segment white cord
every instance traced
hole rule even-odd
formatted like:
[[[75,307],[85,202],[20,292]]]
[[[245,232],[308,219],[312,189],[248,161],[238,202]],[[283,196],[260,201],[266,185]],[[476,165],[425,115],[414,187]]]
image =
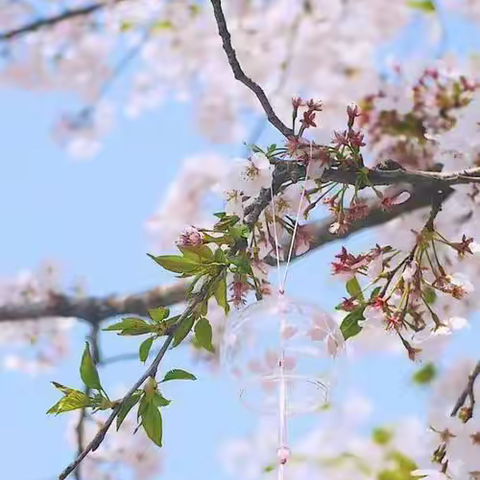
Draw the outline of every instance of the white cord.
[[[283,334],[285,326],[285,321],[282,315],[280,324],[281,356],[279,363],[280,383],[279,390],[279,430],[278,434],[279,442],[279,447],[277,454],[279,460],[278,475],[278,480],[284,480],[284,469],[289,456],[289,450],[287,444],[287,383],[285,377],[285,352]],[[287,275],[290,264],[297,233],[300,216],[303,206],[305,195],[305,184],[303,187],[298,208],[287,259],[285,267],[283,279],[281,281],[280,251],[277,227],[276,222],[276,213],[273,187],[271,184],[271,196],[273,219],[273,224],[277,270],[277,287],[279,295],[283,296],[285,289],[287,279]],[[308,180],[309,168],[312,157],[313,144],[310,140],[310,158],[306,168],[305,178],[305,182]]]

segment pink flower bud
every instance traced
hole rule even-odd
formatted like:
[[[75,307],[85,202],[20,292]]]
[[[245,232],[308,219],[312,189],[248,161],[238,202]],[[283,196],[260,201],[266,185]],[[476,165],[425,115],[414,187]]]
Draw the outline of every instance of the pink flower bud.
[[[288,447],[284,446],[281,446],[277,451],[277,457],[279,461],[282,465],[286,464],[288,460],[290,455],[290,451]]]

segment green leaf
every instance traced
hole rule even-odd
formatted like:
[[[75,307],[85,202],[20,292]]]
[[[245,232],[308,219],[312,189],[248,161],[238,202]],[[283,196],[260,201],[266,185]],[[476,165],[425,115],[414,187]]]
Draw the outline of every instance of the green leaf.
[[[237,267],[237,269],[238,273],[242,273],[247,274],[251,273],[251,268],[249,258],[244,255],[240,255],[242,256],[229,256],[228,259],[229,262]]]
[[[173,27],[173,23],[168,20],[162,20],[155,22],[155,23],[152,27],[152,31],[154,32],[158,31],[162,31],[170,29]]]
[[[247,239],[249,236],[250,232],[249,227],[243,224],[240,224],[235,226],[228,229],[228,234],[233,238],[242,238]]]
[[[154,338],[153,337],[149,337],[143,342],[142,343],[139,348],[139,357],[142,362],[145,362],[147,359],[151,348],[153,343]]]
[[[426,303],[430,305],[434,303],[437,298],[437,295],[434,289],[430,287],[426,287],[423,292],[423,296]]]
[[[158,408],[152,403],[147,404],[145,409],[142,415],[142,424],[145,431],[147,435],[154,443],[160,447],[162,447],[162,419],[161,414]]]
[[[272,465],[268,465],[264,467],[263,470],[264,473],[268,473],[274,471],[276,468],[276,466]]]
[[[157,407],[161,407],[168,406],[171,402],[172,401],[168,400],[165,398],[163,396],[160,392],[156,391],[154,394],[153,398],[153,402]]]
[[[354,310],[344,318],[341,324],[340,328],[345,340],[356,335],[361,331],[361,327],[358,324],[359,321],[364,319],[363,313],[365,309],[365,306],[358,308]]]
[[[220,280],[216,283],[214,293],[215,298],[218,306],[223,308],[227,315],[230,309],[227,298],[227,290],[226,275],[223,275]]]
[[[131,397],[122,405],[117,416],[116,424],[117,432],[126,417],[130,411],[138,402],[142,396],[143,392],[142,390],[138,390],[133,393]]]
[[[389,430],[382,428],[375,428],[372,433],[372,438],[375,443],[382,446],[386,445],[390,442],[393,437],[393,433]]]
[[[416,463],[411,459],[405,455],[398,451],[391,451],[386,457],[387,460],[392,460],[397,465],[398,469],[404,473],[408,473],[417,469],[418,467]]]
[[[356,277],[354,276],[346,283],[346,287],[347,291],[350,295],[352,297],[361,301],[364,301],[364,299],[360,285]]]
[[[176,329],[174,333],[174,339],[172,344],[172,348],[176,347],[181,343],[191,330],[193,326],[195,319],[194,315],[190,315],[182,320],[180,324]]]
[[[370,301],[371,301],[377,298],[379,294],[382,289],[382,287],[378,286],[380,287],[376,287],[371,293],[370,297]]]
[[[133,22],[127,21],[123,21],[120,26],[120,31],[123,32],[129,31],[135,27],[135,25]]]
[[[210,324],[208,320],[203,316],[195,325],[195,336],[197,341],[200,346],[213,353],[214,352],[214,348],[212,344],[212,329]]]
[[[230,216],[226,215],[222,217],[220,221],[216,223],[214,227],[214,231],[218,231],[223,232],[228,231],[229,228],[235,225],[239,221],[239,217],[235,215]]]
[[[148,254],[146,254],[165,269],[176,273],[189,274],[193,274],[198,272],[202,265],[195,261],[190,258],[185,258],[187,257],[173,255],[155,256]]]
[[[145,334],[150,333],[154,330],[154,327],[143,320],[135,317],[129,317],[122,319],[122,321],[111,325],[104,329],[104,331],[119,331],[118,335],[132,335],[132,336]]]
[[[161,381],[161,383],[164,382],[172,380],[197,380],[196,376],[184,370],[178,369],[174,369],[167,372],[167,373]]]
[[[437,369],[433,363],[428,363],[413,374],[412,379],[413,382],[419,385],[425,385],[429,383],[436,378],[437,374]]]
[[[50,414],[57,414],[83,408],[91,405],[91,399],[84,393],[75,389],[71,389],[55,382],[51,382],[55,385],[54,386],[64,393],[64,397],[53,406],[45,413]]]
[[[200,245],[193,247],[178,247],[184,256],[185,257],[190,259],[198,263],[211,263],[214,259],[214,255],[211,249],[206,245]]]
[[[84,351],[81,362],[80,369],[80,375],[83,382],[88,388],[98,390],[102,390],[102,388],[99,377],[97,369],[90,354],[90,350],[88,342],[86,342]]]
[[[434,13],[436,10],[436,6],[434,1],[432,0],[409,0],[411,1],[407,1],[407,6],[428,13]]]
[[[147,310],[150,317],[154,322],[159,323],[160,323],[168,317],[170,313],[170,310],[161,306],[156,308]]]
[[[215,262],[223,264],[227,263],[226,262],[226,257],[225,253],[222,248],[218,247],[215,252],[214,257]]]

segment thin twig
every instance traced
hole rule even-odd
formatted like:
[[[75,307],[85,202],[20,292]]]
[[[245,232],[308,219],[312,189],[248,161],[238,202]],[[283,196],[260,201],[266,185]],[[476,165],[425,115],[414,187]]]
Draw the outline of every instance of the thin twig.
[[[51,27],[74,18],[88,16],[94,13],[112,5],[112,2],[104,1],[73,9],[67,10],[57,15],[50,17],[38,19],[24,25],[8,31],[0,33],[0,42],[13,40],[17,37],[46,28]],[[125,0],[113,0],[113,3],[119,3]]]
[[[254,81],[245,74],[238,60],[235,50],[232,45],[231,40],[231,36],[229,32],[222,7],[221,0],[211,0],[217,25],[219,35],[222,41],[222,45],[235,78],[242,83],[254,93],[259,101],[270,123],[283,135],[287,138],[294,135],[293,130],[286,126],[275,113],[263,89]]]
[[[77,457],[77,458],[60,473],[59,480],[63,480],[71,473],[75,470],[82,461],[91,451],[95,451],[103,441],[107,432],[124,404],[133,394],[150,376],[154,376],[162,359],[171,343],[173,339],[173,334],[170,334],[164,342],[161,349],[150,366],[145,372],[134,384],[119,403],[114,408],[112,412],[103,425],[99,430],[92,440]]]
[[[480,374],[480,360],[476,365],[472,373],[470,374],[468,382],[458,399],[455,405],[452,410],[451,415],[452,417],[456,416],[459,411],[463,406],[468,397],[470,400],[470,406],[472,411],[475,403],[474,390],[474,385],[477,378]]]

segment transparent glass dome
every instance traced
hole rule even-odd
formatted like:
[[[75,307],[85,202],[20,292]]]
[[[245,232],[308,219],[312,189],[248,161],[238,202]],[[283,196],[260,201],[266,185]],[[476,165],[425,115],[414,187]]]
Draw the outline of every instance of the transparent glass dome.
[[[328,394],[331,377],[338,360],[345,353],[345,344],[342,333],[334,319],[313,304],[294,300],[282,295],[275,295],[266,298],[228,316],[222,347],[222,361],[225,367],[240,384],[240,398],[247,407],[263,413],[277,413],[282,388],[286,394],[286,414],[304,413],[321,408],[328,400]]]

